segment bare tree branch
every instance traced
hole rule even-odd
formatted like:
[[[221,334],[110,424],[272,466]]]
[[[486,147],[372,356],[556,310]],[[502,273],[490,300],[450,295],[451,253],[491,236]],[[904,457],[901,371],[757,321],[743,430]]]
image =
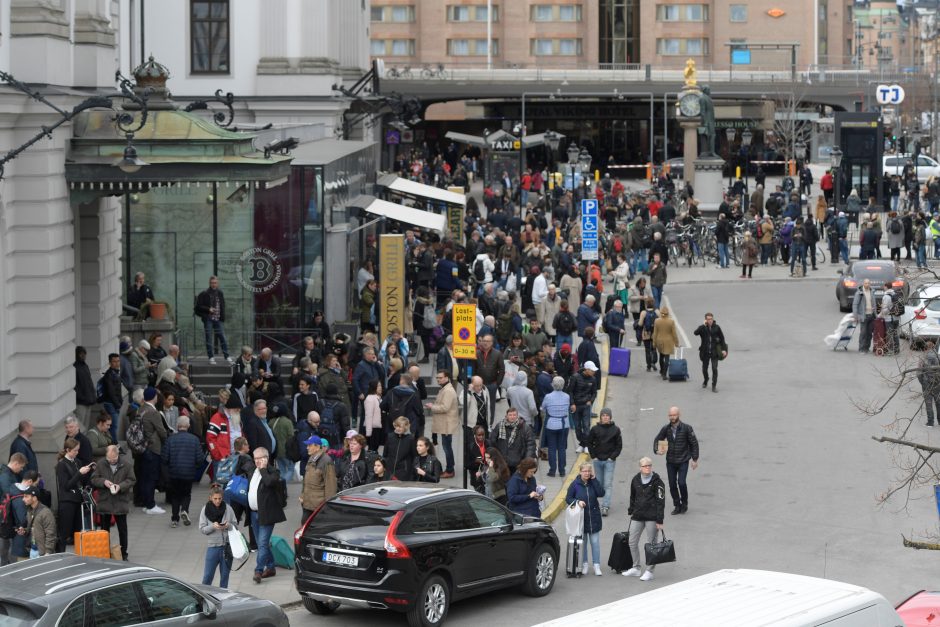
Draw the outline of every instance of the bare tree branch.
[[[922,450],[934,453],[940,453],[940,447],[934,447],[907,440],[903,440],[881,436],[879,437],[871,436],[874,441],[881,442],[887,442],[909,447],[918,450]]]

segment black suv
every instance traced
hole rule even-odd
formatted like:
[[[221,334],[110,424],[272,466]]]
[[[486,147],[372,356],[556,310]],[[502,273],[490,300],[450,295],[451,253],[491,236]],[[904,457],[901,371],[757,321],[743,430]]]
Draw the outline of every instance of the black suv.
[[[289,627],[288,619],[281,608],[272,602],[229,590],[187,583],[156,569],[126,562],[83,557],[68,553],[59,553],[0,567],[0,625],[14,627],[118,627],[158,623],[162,626],[190,626],[203,621],[208,625],[237,625],[241,627]]]
[[[560,545],[552,527],[542,520],[515,514],[496,502],[473,491],[418,483],[384,482],[348,489],[322,504],[295,534],[296,584],[307,610],[319,614],[331,614],[339,605],[392,610],[406,613],[413,627],[441,626],[452,602],[497,589],[520,584],[527,595],[544,596],[553,589]]]

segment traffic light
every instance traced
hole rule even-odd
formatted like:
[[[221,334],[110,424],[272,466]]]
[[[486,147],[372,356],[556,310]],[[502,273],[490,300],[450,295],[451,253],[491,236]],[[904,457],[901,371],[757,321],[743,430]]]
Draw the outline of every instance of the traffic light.
[[[906,137],[902,136],[897,140],[898,152],[902,154],[907,152],[906,148],[907,146]]]

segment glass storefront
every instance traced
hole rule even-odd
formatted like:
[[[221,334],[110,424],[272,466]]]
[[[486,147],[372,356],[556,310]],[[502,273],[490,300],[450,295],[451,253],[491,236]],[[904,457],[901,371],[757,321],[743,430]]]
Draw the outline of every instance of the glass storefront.
[[[183,183],[153,188],[149,192],[124,195],[125,231],[123,276],[127,285],[136,272],[144,272],[157,300],[167,303],[178,331],[178,342],[186,354],[205,354],[203,327],[193,310],[196,295],[207,287],[210,275],[218,275],[227,306],[225,329],[230,351],[235,356],[241,344],[272,346],[275,350],[299,342],[315,311],[325,309],[324,229],[348,221],[346,203],[365,190],[374,177],[374,160],[371,150],[350,154],[324,166],[293,166],[287,180],[277,185],[257,187],[252,183]]]

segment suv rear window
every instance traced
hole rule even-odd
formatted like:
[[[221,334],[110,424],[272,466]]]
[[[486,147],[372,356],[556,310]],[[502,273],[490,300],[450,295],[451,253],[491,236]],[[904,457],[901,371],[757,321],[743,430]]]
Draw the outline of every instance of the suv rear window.
[[[338,502],[328,502],[320,511],[307,529],[317,533],[328,534],[338,531],[355,528],[360,529],[370,527],[388,528],[397,510],[381,509],[356,505],[345,504]]]

